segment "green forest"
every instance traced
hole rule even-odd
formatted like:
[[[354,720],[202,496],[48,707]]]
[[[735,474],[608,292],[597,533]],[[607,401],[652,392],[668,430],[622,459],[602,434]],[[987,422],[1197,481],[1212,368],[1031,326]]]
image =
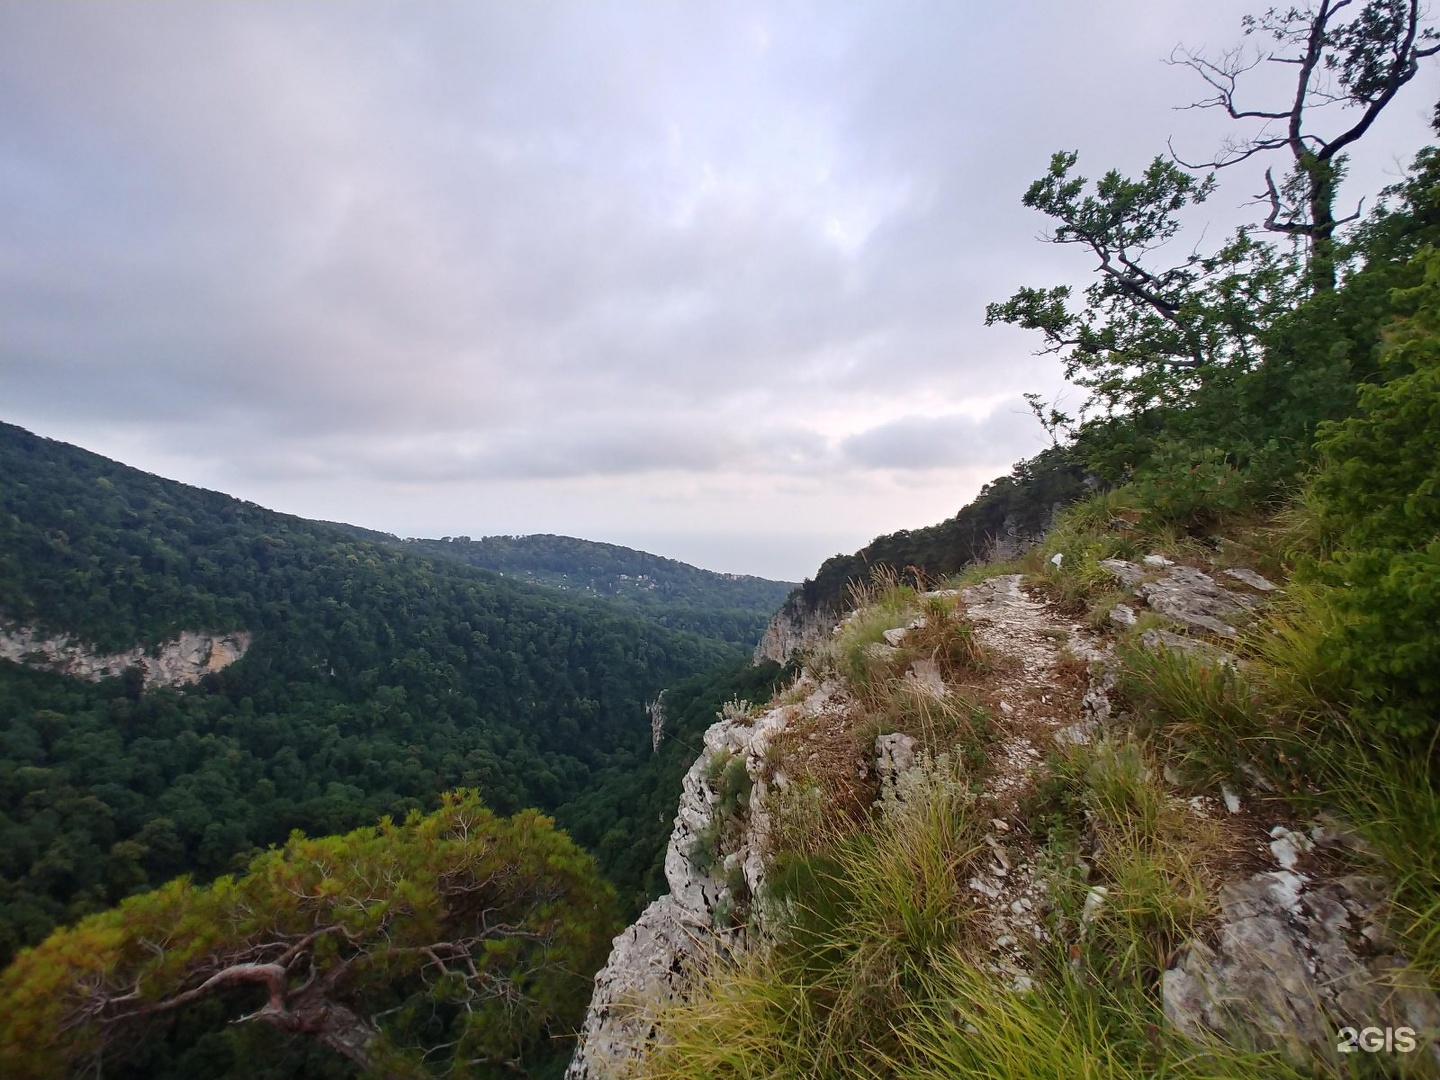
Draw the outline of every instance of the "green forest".
[[[583,595],[600,597],[670,627],[753,647],[770,619],[794,585],[752,576],[716,573],[656,555],[614,545],[549,534],[483,537],[477,540],[461,536],[438,539],[400,538],[373,534],[408,551],[449,559],[525,581]]]
[[[0,608],[8,622],[76,635],[101,650],[161,642],[183,628],[250,629],[255,643],[243,659],[189,689],[143,689],[137,671],[96,684],[0,662],[0,957],[37,942],[53,927],[185,872],[207,880],[298,829],[320,836],[434,805],[441,791],[473,786],[496,812],[565,807],[563,822],[598,845],[615,821],[590,822],[585,811],[605,786],[641,784],[652,766],[646,703],[701,671],[743,671],[744,655],[734,644],[664,627],[595,599],[557,595],[445,560],[400,552],[337,530],[142,473],[7,425],[0,432]],[[653,826],[648,854],[614,844],[616,858],[640,861],[616,879],[632,902],[663,840]],[[709,696],[711,713],[753,674],[722,675]]]
[[[94,683],[0,661],[0,1072],[18,1077],[250,1078],[558,1075],[610,935],[663,887],[661,865],[680,779],[725,704],[767,699],[794,671],[748,663],[748,647],[788,585],[705,573],[642,554],[558,537],[410,540],[286,516],[0,424],[0,619],[109,650],[158,645],[186,629],[253,634],[246,656],[188,688],[147,688],[140,670]],[[985,557],[998,537],[1043,532],[1063,505],[1076,504],[1020,569],[1072,617],[1104,624],[1115,602],[1100,562],[1156,549],[1213,551],[1239,536],[1286,585],[1262,643],[1245,643],[1247,668],[1187,666],[1167,682],[1130,655],[1117,693],[1181,755],[1214,785],[1260,763],[1297,803],[1341,807],[1394,870],[1398,931],[1420,970],[1440,973],[1440,797],[1435,784],[1440,648],[1440,147],[1427,147],[1377,205],[1348,225],[1338,216],[1346,153],[1367,124],[1329,142],[1304,131],[1304,83],[1290,138],[1253,151],[1292,156],[1283,182],[1268,178],[1267,217],[1206,250],[1170,246],[1216,190],[1215,172],[1158,156],[1138,175],[1082,176],[1079,152],[1059,150],[1021,199],[1049,222],[1045,239],[1100,261],[1090,287],[1026,286],[987,307],[988,322],[1027,328],[1090,397],[1075,415],[1031,401],[1054,446],[997,480],[950,522],[879,538],[862,552],[829,560],[789,603],[835,611],[881,566],[943,578]],[[1093,1076],[1224,1075],[1151,1025],[1163,950],[1116,990],[1062,959],[1023,1039],[983,1010],[958,1042],[952,994],[910,995],[935,952],[875,949],[862,926],[839,991],[861,1036],[845,1045],[827,983],[811,1011],[790,1008],[837,950],[806,955],[760,1006],[694,1038],[718,1075],[852,1075],[870,1053],[869,1075],[965,1075],[1000,1062],[1007,1042],[1048,1054],[1064,1035]],[[1332,93],[1367,115],[1387,107],[1438,35],[1416,35],[1416,6],[1373,0],[1352,25],[1305,38],[1306,13],[1273,11],[1246,25],[1291,34],[1333,78]],[[923,1013],[949,1058],[897,1060],[907,1031],[874,1028]],[[758,1015],[812,1040],[743,1039]],[[650,1075],[700,1076],[678,1044]],[[894,931],[929,941],[920,894]],[[824,1068],[775,1063],[775,1047],[811,1051]],[[1056,1076],[1050,1061],[987,1075]],[[658,748],[651,747],[653,709],[665,716]]]

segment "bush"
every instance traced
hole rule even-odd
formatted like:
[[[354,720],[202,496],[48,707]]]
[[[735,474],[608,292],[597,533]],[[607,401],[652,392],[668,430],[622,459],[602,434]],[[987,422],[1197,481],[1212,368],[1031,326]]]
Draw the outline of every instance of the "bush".
[[[1207,528],[1224,516],[1249,509],[1253,503],[1244,475],[1228,460],[1224,452],[1214,447],[1198,448],[1176,440],[1159,444],[1147,465],[1137,471],[1130,487],[1134,500],[1143,510],[1142,525],[1148,528],[1173,527],[1193,532]]]
[[[1311,487],[1311,509],[1338,540],[1333,557],[1307,567],[1309,575],[1333,589],[1336,605],[1345,618],[1343,628],[1326,643],[1327,655],[1360,697],[1359,714],[1382,732],[1413,737],[1436,728],[1436,700],[1440,692],[1440,315],[1440,253],[1431,248],[1418,257],[1425,267],[1424,283],[1395,295],[1415,312],[1393,327],[1381,364],[1387,381],[1360,389],[1361,415],[1322,427],[1317,443],[1327,462]]]

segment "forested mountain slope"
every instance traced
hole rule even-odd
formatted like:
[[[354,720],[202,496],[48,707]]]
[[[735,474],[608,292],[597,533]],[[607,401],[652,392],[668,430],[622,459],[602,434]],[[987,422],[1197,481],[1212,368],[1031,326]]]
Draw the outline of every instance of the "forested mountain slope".
[[[625,614],[595,600],[563,597],[446,560],[421,557],[225,496],[159,478],[8,425],[0,425],[0,628],[28,627],[75,638],[104,653],[163,642],[182,630],[248,631],[254,639],[243,658],[188,690],[145,690],[135,677],[92,683],[0,662],[0,960],[65,921],[184,871],[213,876],[253,848],[282,840],[296,827],[316,836],[434,803],[442,790],[473,785],[496,811],[555,807],[591,792],[600,774],[620,774],[652,753],[645,704],[674,682],[741,657],[734,647]]]
[[[462,536],[433,539],[405,538],[356,530],[368,538],[403,546],[404,550],[450,559],[535,584],[603,599],[677,629],[689,630],[752,647],[770,616],[779,608],[795,583],[774,581],[754,576],[719,573],[649,553],[615,545],[556,535],[490,536],[475,540]]]
[[[832,556],[821,565],[813,578],[794,588],[772,620],[756,655],[782,663],[797,649],[828,633],[837,615],[849,607],[853,588],[868,586],[877,573],[894,573],[915,582],[917,570],[921,579],[937,581],[989,558],[1012,558],[1047,530],[1059,509],[1093,491],[1098,478],[1088,474],[1082,456],[1070,447],[1055,446],[1015,465],[1010,474],[993,480],[952,518],[931,526],[881,535],[853,554]]]

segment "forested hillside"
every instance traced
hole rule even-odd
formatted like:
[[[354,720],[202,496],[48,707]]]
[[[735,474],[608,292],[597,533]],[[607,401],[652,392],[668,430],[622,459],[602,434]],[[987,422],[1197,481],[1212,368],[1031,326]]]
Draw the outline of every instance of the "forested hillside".
[[[433,539],[382,537],[388,542],[403,545],[405,550],[446,558],[537,584],[604,599],[676,629],[690,630],[748,647],[754,646],[770,616],[781,604],[794,584],[751,576],[717,573],[635,549],[563,536],[540,534],[524,536],[491,536],[474,540],[464,536]]]
[[[133,677],[90,683],[0,662],[0,961],[64,922],[185,871],[207,878],[298,828],[312,835],[338,832],[413,808],[431,808],[445,789],[474,786],[497,812],[556,807],[592,792],[603,777],[625,776],[651,754],[646,704],[677,680],[742,658],[735,647],[622,613],[596,600],[563,597],[449,561],[404,553],[339,530],[139,472],[82,450],[3,425],[0,429],[0,623],[74,635],[102,651],[161,642],[181,629],[250,630],[255,640],[244,658],[187,690],[147,690]]]
[[[847,607],[851,587],[867,585],[882,567],[903,574],[908,570],[917,570],[927,579],[938,580],[1008,548],[1018,548],[1044,534],[1058,510],[1093,490],[1087,483],[1083,459],[1069,447],[1056,446],[1017,464],[1009,475],[996,478],[952,518],[932,526],[882,535],[852,555],[835,555],[825,561],[814,576],[792,591],[785,609],[799,619],[821,611],[835,613]]]

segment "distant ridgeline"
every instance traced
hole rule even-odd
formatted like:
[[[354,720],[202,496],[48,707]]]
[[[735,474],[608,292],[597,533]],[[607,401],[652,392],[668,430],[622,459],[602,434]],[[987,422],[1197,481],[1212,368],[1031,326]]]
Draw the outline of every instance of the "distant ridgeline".
[[[795,620],[838,613],[847,607],[850,584],[869,582],[877,568],[888,567],[901,572],[912,566],[932,580],[956,573],[972,563],[994,557],[1006,558],[1038,539],[1049,527],[1057,510],[1092,491],[1078,455],[1068,448],[1054,447],[1016,465],[1010,474],[988,483],[977,497],[950,519],[933,526],[882,535],[854,554],[833,556],[824,562],[813,579],[808,579],[787,598],[784,615]]]
[[[449,544],[395,546],[154,476],[9,425],[0,425],[0,630],[15,641],[60,640],[98,655],[157,649],[182,635],[247,635],[243,655],[222,667],[213,661],[188,688],[150,687],[140,667],[96,682],[0,660],[0,964],[55,926],[186,871],[204,879],[234,868],[238,857],[301,829],[312,835],[335,833],[414,807],[432,809],[442,790],[473,785],[497,812],[610,805],[605,786],[653,785],[649,704],[665,689],[700,673],[713,673],[684,696],[703,713],[754,681],[736,644],[667,626],[588,596],[545,590],[422,552]],[[597,846],[607,830],[574,808],[560,820]],[[643,853],[617,877],[630,897],[654,861]],[[734,589],[757,604],[764,586],[742,578]],[[673,808],[675,791],[653,796]]]
[[[401,538],[365,530],[353,530],[364,538],[399,546],[405,550],[450,559],[522,581],[608,600],[675,629],[690,630],[747,647],[754,646],[771,615],[779,608],[796,584],[743,575],[718,573],[645,552],[609,544],[556,535],[492,536],[473,540],[465,536],[436,539]]]

